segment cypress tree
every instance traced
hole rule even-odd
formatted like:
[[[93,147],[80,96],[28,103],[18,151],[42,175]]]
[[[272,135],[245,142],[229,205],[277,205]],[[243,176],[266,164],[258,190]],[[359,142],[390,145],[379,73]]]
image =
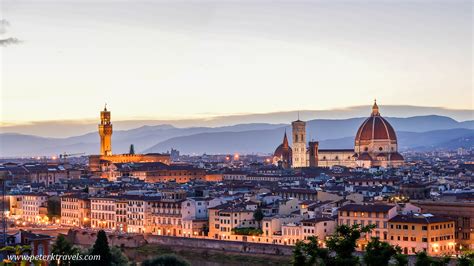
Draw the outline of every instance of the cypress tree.
[[[100,261],[91,261],[91,264],[95,265],[106,266],[110,266],[112,262],[112,257],[110,249],[105,231],[101,230],[97,233],[97,238],[90,254],[93,255],[100,255]]]

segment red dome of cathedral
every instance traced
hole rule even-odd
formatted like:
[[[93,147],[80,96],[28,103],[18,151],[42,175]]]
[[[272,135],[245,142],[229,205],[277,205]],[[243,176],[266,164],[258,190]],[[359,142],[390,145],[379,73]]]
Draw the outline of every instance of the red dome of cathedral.
[[[281,157],[285,155],[285,153],[288,153],[291,157],[292,152],[291,147],[285,148],[283,144],[280,144],[275,151],[274,154],[275,157]]]
[[[358,130],[355,138],[356,142],[360,141],[369,140],[391,140],[395,141],[397,140],[395,132],[392,126],[382,117],[380,115],[378,107],[376,103],[374,103],[371,116],[364,121]]]
[[[283,143],[278,146],[275,151],[274,154],[275,157],[281,157],[279,158],[286,156],[291,156],[292,152],[291,148],[289,145],[286,133],[286,131],[284,135]]]

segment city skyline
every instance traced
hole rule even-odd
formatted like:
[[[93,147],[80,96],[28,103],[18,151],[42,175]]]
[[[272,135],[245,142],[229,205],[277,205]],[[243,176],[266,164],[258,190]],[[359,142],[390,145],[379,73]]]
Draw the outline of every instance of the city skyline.
[[[263,2],[242,5],[206,2],[199,4],[167,3],[134,3],[133,7],[124,2],[79,3],[75,1],[61,2],[22,2],[4,1],[3,18],[10,22],[5,35],[20,39],[21,43],[2,48],[2,124],[26,124],[39,121],[86,120],[96,119],[96,110],[106,102],[114,108],[114,120],[153,119],[161,120],[208,119],[217,116],[303,110],[328,110],[370,104],[376,97],[384,105],[417,105],[469,110],[473,110],[472,71],[472,54],[472,27],[469,1],[455,1],[383,3],[356,1],[352,4],[320,1],[295,4],[283,2],[269,6]]]

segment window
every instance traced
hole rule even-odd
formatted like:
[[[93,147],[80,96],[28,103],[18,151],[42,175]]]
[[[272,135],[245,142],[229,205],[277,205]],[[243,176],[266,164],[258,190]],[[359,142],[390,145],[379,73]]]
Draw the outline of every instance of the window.
[[[427,226],[422,226],[422,230],[426,231],[427,230]]]

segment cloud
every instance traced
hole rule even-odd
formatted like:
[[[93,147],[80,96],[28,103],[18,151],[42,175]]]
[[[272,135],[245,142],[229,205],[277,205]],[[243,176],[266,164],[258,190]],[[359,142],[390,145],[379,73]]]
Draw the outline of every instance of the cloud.
[[[9,38],[0,39],[0,46],[3,47],[20,43],[22,42],[18,39],[13,37],[9,37]],[[5,20],[6,19],[1,19],[0,22],[0,35],[5,34],[7,31],[7,27],[11,26],[10,25],[9,21]]]
[[[8,38],[6,39],[0,39],[0,46],[5,47],[9,45],[12,45],[17,44],[22,42],[16,38]]]

